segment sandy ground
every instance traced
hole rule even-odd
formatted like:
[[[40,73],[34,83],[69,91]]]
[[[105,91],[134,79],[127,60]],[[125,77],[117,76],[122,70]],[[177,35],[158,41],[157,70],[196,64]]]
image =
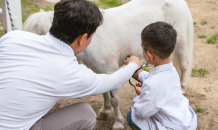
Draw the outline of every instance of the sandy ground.
[[[218,0],[187,0],[189,7],[193,17],[194,22],[198,22],[197,23],[194,28],[194,40],[193,63],[193,68],[197,67],[198,68],[207,68],[209,71],[211,73],[202,78],[198,77],[191,77],[191,82],[186,92],[185,96],[189,99],[191,107],[201,107],[207,109],[204,113],[197,113],[198,119],[198,125],[197,130],[218,130],[218,110],[217,106],[218,98],[218,65],[217,67],[218,59],[218,50],[217,45],[207,44],[201,41],[197,36],[199,34],[204,34],[209,37],[218,31]],[[103,106],[103,99],[102,95],[87,97],[83,99],[72,99],[59,101],[51,110],[50,112],[71,104],[79,102],[89,102],[97,114],[98,110]],[[125,119],[131,105],[131,101],[136,95],[132,87],[127,83],[119,89],[120,107],[121,111]],[[106,119],[102,120],[97,120],[97,124],[94,130],[111,130],[114,122],[114,116],[113,111]],[[201,26],[201,20],[206,20],[207,24]],[[124,125],[126,130],[130,130],[128,126],[126,120]],[[213,26],[215,27],[214,29],[210,28]],[[207,39],[202,39],[205,41]]]

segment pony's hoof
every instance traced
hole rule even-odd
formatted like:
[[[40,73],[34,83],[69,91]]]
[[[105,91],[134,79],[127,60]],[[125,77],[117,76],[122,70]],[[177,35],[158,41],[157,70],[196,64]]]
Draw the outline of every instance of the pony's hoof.
[[[97,119],[103,119],[107,118],[107,117],[110,113],[111,109],[107,109],[101,108],[97,116]]]
[[[181,86],[182,90],[182,94],[186,94],[185,93],[186,84],[182,83]]]
[[[124,128],[123,124],[120,122],[115,122],[113,126],[113,130],[123,130]]]

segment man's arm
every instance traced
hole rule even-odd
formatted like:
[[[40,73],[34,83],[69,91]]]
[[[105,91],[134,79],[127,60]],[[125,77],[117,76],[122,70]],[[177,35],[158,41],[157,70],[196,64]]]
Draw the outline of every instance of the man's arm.
[[[65,78],[65,82],[63,82],[65,87],[65,88],[70,88],[70,90],[67,95],[66,93],[65,99],[74,98],[81,98],[92,95],[96,95],[104,93],[112,90],[117,89],[120,87],[130,79],[133,74],[140,66],[140,61],[138,57],[132,56],[131,56],[129,60],[130,60],[129,64],[123,68],[118,70],[112,74],[97,74],[93,72],[93,71],[82,64],[72,67],[71,65],[69,71],[66,72],[67,77]],[[67,91],[67,89],[62,90]]]
[[[138,69],[138,65],[136,63],[132,62],[130,62],[127,66],[123,68],[118,70],[112,74],[111,75],[103,74],[98,74],[98,77],[99,75],[101,81],[101,85],[98,88],[92,95],[98,95],[112,90],[117,89],[127,82],[131,77],[135,71],[136,70]]]

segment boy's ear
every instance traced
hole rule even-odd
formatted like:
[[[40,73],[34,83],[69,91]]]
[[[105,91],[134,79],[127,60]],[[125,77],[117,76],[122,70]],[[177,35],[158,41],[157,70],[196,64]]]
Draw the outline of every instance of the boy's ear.
[[[80,46],[84,44],[84,42],[85,44],[88,38],[88,34],[86,33],[84,34],[78,37],[80,38],[77,40],[79,40],[79,44]]]
[[[149,57],[150,60],[152,61],[154,58],[154,53],[153,53],[150,51],[147,52],[147,53]]]

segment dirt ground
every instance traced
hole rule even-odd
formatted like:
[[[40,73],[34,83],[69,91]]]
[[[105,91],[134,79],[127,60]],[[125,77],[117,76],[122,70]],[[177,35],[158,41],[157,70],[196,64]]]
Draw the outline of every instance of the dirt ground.
[[[218,51],[217,44],[208,44],[203,42],[196,36],[200,34],[204,34],[209,37],[218,32],[218,0],[187,0],[187,2],[193,17],[193,21],[197,23],[194,28],[194,39],[193,62],[193,68],[207,68],[211,74],[207,74],[205,77],[199,78],[201,77],[191,77],[191,82],[186,92],[185,96],[189,99],[191,107],[199,107],[207,109],[204,113],[197,113],[198,121],[198,125],[197,130],[218,130],[218,109],[217,107],[218,99]],[[125,119],[131,105],[131,101],[136,95],[132,87],[127,83],[119,89],[120,107],[121,111]],[[60,108],[74,103],[81,102],[89,102],[97,114],[98,110],[103,106],[103,98],[101,94],[97,96],[93,96],[82,99],[76,99],[64,100],[60,101],[52,108],[51,112]],[[106,119],[102,120],[97,120],[97,124],[94,130],[111,130],[114,122],[114,116],[113,111]],[[128,126],[126,120],[124,125],[126,130],[130,130]],[[208,21],[206,25],[201,25],[202,20]],[[206,41],[204,38],[203,41]]]

